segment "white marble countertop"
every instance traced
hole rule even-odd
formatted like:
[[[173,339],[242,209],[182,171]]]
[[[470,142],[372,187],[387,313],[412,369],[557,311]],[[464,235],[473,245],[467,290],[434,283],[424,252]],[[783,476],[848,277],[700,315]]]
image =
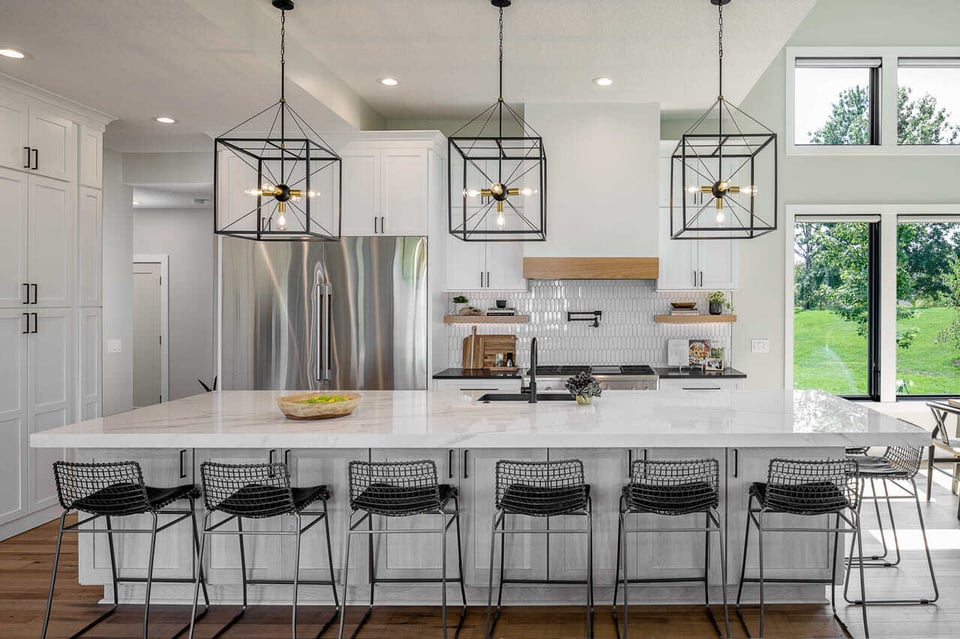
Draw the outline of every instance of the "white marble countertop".
[[[275,406],[275,398],[290,392],[254,391],[227,391],[204,394],[31,434],[30,446],[52,448],[468,448],[786,447],[790,448],[895,444],[928,445],[930,431],[820,391],[697,391],[607,391],[589,407],[570,402],[523,403],[519,402],[479,403],[480,391],[364,391],[361,403],[350,417],[312,421],[288,421]]]

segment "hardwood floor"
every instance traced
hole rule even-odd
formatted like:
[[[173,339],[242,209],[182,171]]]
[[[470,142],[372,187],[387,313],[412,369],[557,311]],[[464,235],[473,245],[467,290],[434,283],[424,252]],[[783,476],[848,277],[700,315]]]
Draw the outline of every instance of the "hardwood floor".
[[[871,637],[918,638],[956,637],[960,623],[960,602],[955,595],[960,586],[960,523],[956,518],[956,498],[938,482],[934,489],[934,502],[922,502],[942,596],[937,605],[869,607]],[[55,522],[0,543],[0,636],[4,639],[35,639],[40,633],[56,536]],[[868,594],[872,597],[900,596],[905,597],[930,591],[913,502],[902,500],[894,505],[905,555],[900,568],[872,568],[867,571]],[[102,588],[76,585],[77,549],[75,534],[66,536],[50,637],[65,637],[98,614]],[[497,626],[496,636],[530,639],[562,639],[585,637],[583,609],[576,607],[508,607]],[[702,608],[694,606],[631,606],[631,638],[708,638],[716,636]],[[845,636],[825,605],[772,605],[768,606],[767,637],[806,638],[832,638]],[[440,609],[427,607],[378,607],[360,636],[364,638],[419,639],[439,636]],[[289,636],[289,607],[264,606],[250,609],[243,621],[226,633],[225,637],[257,639]],[[93,638],[125,638],[141,636],[142,606],[122,606],[118,613],[85,636]],[[188,618],[187,607],[155,606],[151,609],[151,637],[171,637]],[[298,636],[312,637],[330,612],[330,608],[301,607]],[[236,612],[233,607],[217,607],[199,624],[198,637],[209,637]],[[474,639],[484,636],[485,608],[474,605],[470,610],[460,637]],[[609,605],[598,605],[594,630],[598,639],[616,638]],[[841,604],[837,609],[855,637],[863,636],[859,609]],[[864,512],[866,547],[874,547],[876,524],[872,512]],[[746,637],[731,608],[731,627],[734,637]],[[359,608],[347,612],[347,629],[351,629],[363,611]],[[752,630],[757,632],[757,612],[750,608],[745,615]],[[327,631],[324,637],[336,637],[335,628]]]

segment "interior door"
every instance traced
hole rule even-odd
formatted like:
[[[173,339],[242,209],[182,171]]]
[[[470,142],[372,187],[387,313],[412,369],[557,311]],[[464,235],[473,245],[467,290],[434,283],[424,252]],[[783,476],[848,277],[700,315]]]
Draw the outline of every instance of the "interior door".
[[[161,265],[157,263],[134,263],[133,271],[133,404],[136,409],[163,401],[162,392],[162,358],[161,285]]]
[[[27,222],[28,218],[27,175],[20,172],[0,168],[0,217],[4,222],[4,232],[0,234],[0,307],[21,307],[27,298],[28,292],[24,285],[28,282],[27,267],[27,244],[25,240],[28,230]],[[0,103],[0,116],[2,116],[3,103]],[[0,139],[3,132],[0,128]]]

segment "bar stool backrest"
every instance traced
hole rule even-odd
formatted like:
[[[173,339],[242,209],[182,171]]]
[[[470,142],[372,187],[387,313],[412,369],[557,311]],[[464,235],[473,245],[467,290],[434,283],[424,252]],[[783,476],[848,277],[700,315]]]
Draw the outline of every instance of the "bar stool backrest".
[[[83,463],[56,461],[53,467],[59,502],[65,510],[75,509],[97,515],[127,515],[144,513],[154,511],[147,496],[140,465],[133,461],[101,463]]]
[[[772,459],[769,465],[766,492],[765,508],[771,511],[805,515],[835,513],[847,508],[856,509],[858,505],[859,493],[858,465],[856,461],[844,459],[806,460]]]
[[[201,464],[200,468],[202,488],[206,507],[209,511],[221,511],[229,514],[252,518],[265,518],[296,511],[291,488],[289,470],[285,463],[245,464],[227,464],[207,461]]]
[[[921,461],[923,449],[920,447],[898,446],[889,446],[883,454],[885,460],[898,471],[897,476],[901,476],[906,479],[910,479],[916,476],[919,469]]]
[[[583,511],[587,506],[588,489],[585,480],[583,463],[579,460],[564,460],[537,462],[500,460],[496,464],[496,508],[506,512],[537,516],[551,516],[567,512]]]
[[[633,461],[630,480],[626,490],[627,506],[633,511],[675,515],[698,512],[717,507],[719,502],[719,464],[716,459],[646,460]]]
[[[351,461],[348,468],[351,508],[388,516],[407,516],[441,510],[441,503],[436,464],[431,460],[417,460],[419,461],[376,462]]]

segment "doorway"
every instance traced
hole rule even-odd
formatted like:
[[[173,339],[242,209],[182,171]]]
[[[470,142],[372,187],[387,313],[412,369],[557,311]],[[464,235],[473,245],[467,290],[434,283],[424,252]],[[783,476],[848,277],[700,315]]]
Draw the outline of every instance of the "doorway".
[[[140,408],[168,400],[168,267],[166,255],[135,255],[133,263],[133,407]]]

